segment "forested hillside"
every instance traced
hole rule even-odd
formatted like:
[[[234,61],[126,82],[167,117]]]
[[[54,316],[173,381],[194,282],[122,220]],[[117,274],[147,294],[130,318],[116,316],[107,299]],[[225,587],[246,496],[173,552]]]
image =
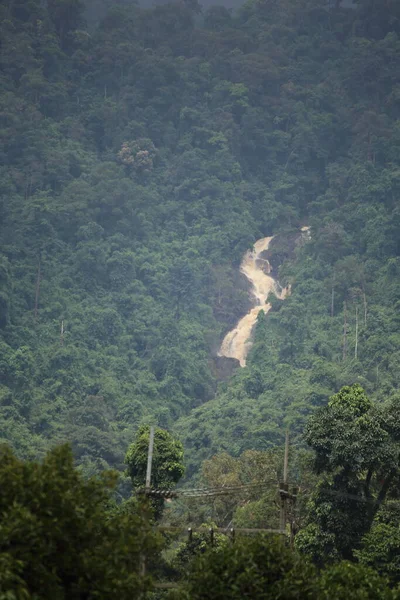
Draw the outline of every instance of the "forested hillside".
[[[79,0],[0,0],[0,57],[1,79],[0,112],[0,435],[24,458],[40,457],[56,442],[71,440],[76,460],[87,475],[107,466],[122,468],[125,451],[140,424],[152,422],[178,433],[188,454],[189,476],[197,470],[200,461],[223,449],[236,456],[246,449],[264,449],[282,444],[284,427],[301,434],[307,416],[343,385],[359,382],[377,402],[393,396],[399,387],[400,215],[400,5],[394,0],[359,0],[355,8],[327,0],[250,0],[234,14],[219,5],[202,12],[195,0],[168,4],[151,9],[115,2],[100,19],[90,4],[90,24],[84,23],[85,5]],[[304,224],[311,226],[311,240],[287,255],[280,247],[279,281],[292,284],[292,295],[283,302],[276,300],[269,316],[260,316],[247,366],[219,386],[213,360],[223,335],[248,308],[248,294],[237,272],[242,255],[260,237],[281,233],[280,242]]]

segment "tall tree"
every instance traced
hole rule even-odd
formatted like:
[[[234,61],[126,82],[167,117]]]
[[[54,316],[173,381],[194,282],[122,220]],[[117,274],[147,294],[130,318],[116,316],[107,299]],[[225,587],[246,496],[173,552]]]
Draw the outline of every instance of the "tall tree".
[[[168,431],[157,428],[154,435],[154,441],[151,476],[151,487],[161,489],[170,489],[174,487],[184,474],[183,455],[183,447],[180,441],[171,435]],[[139,428],[135,442],[129,446],[125,459],[128,474],[131,478],[134,488],[143,488],[145,485],[148,455],[150,431],[150,427],[145,425]],[[164,504],[164,499],[155,499],[153,505],[155,510],[156,518],[161,516]]]
[[[64,48],[67,44],[67,35],[77,29],[82,23],[83,14],[85,7],[82,0],[47,0],[49,15],[60,38],[61,44]]]
[[[110,497],[117,480],[116,474],[109,472],[100,477],[86,479],[74,468],[72,453],[68,447],[59,447],[50,452],[41,463],[29,462],[25,463],[17,459],[8,447],[0,448],[0,582],[1,596],[5,598],[42,598],[48,600],[67,598],[72,600],[107,599],[126,599],[139,598],[149,586],[149,580],[141,575],[141,556],[147,554],[152,555],[157,547],[156,540],[144,515],[135,510],[110,512]]]
[[[189,570],[187,580],[175,597],[183,600],[189,597],[193,600],[217,600],[250,598],[254,600],[276,600],[284,598],[288,600],[327,600],[333,598],[340,600],[396,600],[398,592],[390,590],[385,580],[377,575],[372,569],[347,563],[343,563],[327,569],[318,574],[316,570],[278,539],[260,536],[254,539],[241,539],[232,544],[223,544],[214,549],[210,548],[195,559]]]
[[[311,501],[308,526],[297,535],[296,546],[318,562],[344,557],[352,558],[354,549],[359,547],[363,535],[369,531],[378,511],[383,504],[400,473],[399,453],[400,429],[396,423],[400,417],[400,407],[397,400],[383,406],[374,406],[359,384],[345,387],[311,417],[306,428],[306,440],[315,452],[314,471],[323,477]]]

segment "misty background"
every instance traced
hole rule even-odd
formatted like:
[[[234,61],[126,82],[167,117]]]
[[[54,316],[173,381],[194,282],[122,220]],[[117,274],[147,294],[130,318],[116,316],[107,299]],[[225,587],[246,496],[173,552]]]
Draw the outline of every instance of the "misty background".
[[[122,6],[137,5],[146,8],[153,6],[174,3],[167,0],[116,0],[85,0],[86,8],[86,18],[89,25],[93,26],[103,18],[111,6],[118,4]],[[212,6],[222,6],[233,11],[239,8],[246,3],[246,0],[224,0],[223,2],[219,0],[202,0],[198,2],[203,11]],[[340,5],[343,7],[351,8],[356,6],[355,0],[341,0]],[[338,0],[331,0],[332,5],[336,4]],[[184,0],[180,1],[184,4]]]

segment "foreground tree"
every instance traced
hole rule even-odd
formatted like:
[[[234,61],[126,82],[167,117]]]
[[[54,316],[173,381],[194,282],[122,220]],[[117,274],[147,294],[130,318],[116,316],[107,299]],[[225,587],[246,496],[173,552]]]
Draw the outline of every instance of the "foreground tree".
[[[362,564],[373,568],[380,573],[386,576],[394,584],[400,584],[400,532],[399,528],[400,504],[398,500],[389,502],[379,511],[373,524],[370,531],[366,534],[362,540],[361,549],[355,552],[356,559]]]
[[[309,511],[309,523],[296,537],[296,546],[320,564],[327,561],[353,557],[353,551],[360,547],[362,536],[369,531],[377,513],[394,487],[400,473],[399,458],[400,429],[399,425],[400,409],[397,398],[386,405],[374,406],[368,399],[360,385],[356,384],[350,387],[345,387],[311,418],[307,426],[306,439],[315,452],[314,471],[324,476],[311,500]]]
[[[260,536],[254,539],[239,539],[233,544],[225,544],[215,549],[210,549],[195,559],[189,572],[187,581],[182,590],[173,596],[177,600],[217,600],[250,598],[254,600],[293,599],[327,600],[333,598],[340,600],[386,600],[399,598],[397,592],[390,590],[385,580],[381,578],[371,569],[346,563],[341,563],[318,574],[316,569],[290,549],[279,539]]]
[[[43,463],[23,462],[17,459],[9,448],[4,446],[0,451],[0,598],[15,600],[39,598],[46,600],[132,599],[141,597],[150,584],[150,580],[141,574],[142,555],[153,555],[156,548],[156,539],[143,513],[132,509],[110,511],[110,495],[116,484],[116,475],[110,472],[85,480],[74,467],[71,450],[66,446],[54,449],[45,458]]]
[[[306,564],[296,555],[284,546],[280,540],[270,537],[258,537],[254,539],[241,539],[233,544],[225,545],[215,549],[211,549],[196,558],[189,573],[186,589],[191,600],[221,600],[228,598],[234,600],[246,597],[255,600],[260,600],[266,598],[296,598],[301,591],[301,598],[312,598],[314,570],[312,566]],[[297,595],[292,595],[290,591],[295,581]]]

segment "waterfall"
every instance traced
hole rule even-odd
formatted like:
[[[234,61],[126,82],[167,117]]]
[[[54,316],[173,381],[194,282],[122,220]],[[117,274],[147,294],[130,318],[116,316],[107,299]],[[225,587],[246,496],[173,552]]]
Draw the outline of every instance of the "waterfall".
[[[266,299],[271,291],[279,298],[284,299],[290,291],[290,288],[281,289],[274,279],[270,275],[271,268],[268,261],[260,256],[267,249],[273,237],[267,237],[259,240],[254,244],[254,249],[246,252],[240,266],[240,270],[246,277],[252,285],[251,294],[252,292],[253,305],[252,309],[239,321],[234,329],[227,333],[221,345],[218,355],[237,359],[243,368],[246,364],[246,358],[252,344],[251,339],[251,332],[256,322],[259,311],[262,310],[266,313],[270,310],[271,305],[266,303]]]

